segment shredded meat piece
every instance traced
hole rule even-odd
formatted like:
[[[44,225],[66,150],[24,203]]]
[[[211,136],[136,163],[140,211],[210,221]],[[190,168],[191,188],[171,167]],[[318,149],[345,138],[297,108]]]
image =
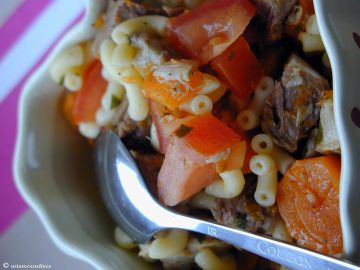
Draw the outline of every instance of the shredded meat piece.
[[[256,0],[255,2],[257,10],[260,15],[264,20],[266,24],[267,40],[271,42],[278,40],[281,38],[284,31],[284,23],[287,17],[292,9],[296,4],[297,0]]]
[[[158,175],[164,159],[163,155],[158,153],[156,154],[144,154],[137,152],[133,152],[133,155],[140,170],[151,193],[152,194],[157,198],[157,181]]]
[[[143,1],[118,0],[109,1],[107,10],[105,16],[105,22],[103,26],[97,33],[94,40],[92,49],[95,56],[98,56],[99,52],[99,48],[102,42],[110,37],[113,30],[120,22],[137,17],[147,15],[165,15],[164,11],[160,8],[151,7],[145,4],[141,3]]]
[[[252,175],[251,176],[247,176],[246,183],[244,190],[240,195],[232,199],[216,199],[216,205],[211,211],[216,221],[223,224],[230,226],[236,227],[240,227],[250,231],[255,232],[264,231],[266,223],[269,223],[269,219],[272,220],[276,216],[277,210],[276,206],[269,207],[267,208],[263,208],[255,202],[254,197],[255,186],[256,182],[256,178]]]
[[[134,65],[140,72],[143,77],[147,74],[150,65],[153,66],[158,66],[165,62],[170,60],[170,50],[165,43],[163,39],[161,39],[155,35],[150,33],[146,33],[142,32],[143,33],[135,33],[130,37],[132,45],[138,48],[139,50],[133,62]]]
[[[329,89],[329,85],[326,79],[318,73],[303,60],[299,57],[293,54],[286,65],[280,82],[276,82],[272,95],[268,97],[265,104],[262,125],[264,132],[271,136],[274,142],[291,153],[296,151],[301,140],[309,136],[312,130],[318,126],[320,110],[318,103],[321,97],[322,92]]]

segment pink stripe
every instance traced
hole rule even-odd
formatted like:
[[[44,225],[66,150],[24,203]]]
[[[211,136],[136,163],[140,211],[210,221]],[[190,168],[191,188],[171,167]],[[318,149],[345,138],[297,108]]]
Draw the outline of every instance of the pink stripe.
[[[44,61],[50,52],[64,34],[68,30],[83,18],[84,13],[82,12],[78,17],[69,24],[61,35],[53,42],[51,46],[31,69],[23,78],[0,105],[0,122],[2,126],[2,130],[0,133],[0,218],[0,235],[26,210],[27,206],[17,191],[13,181],[12,168],[13,156],[17,127],[17,109],[19,97],[20,94],[25,82],[30,76]]]
[[[50,0],[25,0],[15,11],[0,28],[0,60],[4,55],[11,47],[15,42],[24,32],[44,9],[53,1]]]

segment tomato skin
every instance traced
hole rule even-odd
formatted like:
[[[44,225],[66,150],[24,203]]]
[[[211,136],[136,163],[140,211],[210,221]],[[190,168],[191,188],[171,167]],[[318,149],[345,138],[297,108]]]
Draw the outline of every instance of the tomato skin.
[[[239,135],[232,130],[224,123],[209,113],[204,115],[190,118],[186,121],[183,121],[183,125],[193,128],[184,138],[187,144],[200,153],[206,156],[210,156],[218,153],[223,151],[237,143],[240,142],[241,138]]]
[[[336,156],[323,156],[321,157],[305,159],[296,161],[289,169],[279,184],[276,198],[280,215],[284,220],[287,228],[292,237],[296,239],[298,244],[317,251],[328,254],[334,254],[341,253],[343,244],[340,220],[339,206],[340,162],[340,158]]]
[[[247,42],[243,37],[239,37],[227,50],[217,57],[211,62],[211,66],[230,88],[233,93],[243,100],[250,96],[263,76],[264,76],[263,70],[255,55],[253,53]]]
[[[101,99],[106,90],[108,84],[106,80],[102,78],[101,72],[102,68],[101,62],[97,60],[93,60],[87,67],[84,73],[83,80],[83,84],[80,90],[76,93],[76,97],[74,102],[73,115],[73,119],[76,124],[83,122],[94,122],[95,118],[96,112],[101,105]]]
[[[181,52],[187,57],[196,58],[204,65],[220,54],[241,35],[256,12],[255,6],[248,0],[217,0],[215,1],[208,1],[193,10],[184,13],[171,19],[167,29],[167,39],[171,46]]]
[[[159,173],[158,180],[158,193],[160,201],[166,205],[173,206],[195,194],[217,179],[217,175],[214,167],[210,164],[206,163],[206,157],[187,145],[184,139],[173,136],[167,149],[164,162]]]

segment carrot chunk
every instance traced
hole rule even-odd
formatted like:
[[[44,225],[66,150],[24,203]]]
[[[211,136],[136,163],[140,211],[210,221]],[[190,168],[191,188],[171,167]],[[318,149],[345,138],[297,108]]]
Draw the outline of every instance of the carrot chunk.
[[[322,157],[306,159],[295,162],[287,172],[282,180],[279,184],[277,196],[277,201],[280,214],[284,220],[287,228],[292,237],[296,239],[299,245],[327,254],[336,254],[342,252],[342,234],[339,213],[339,193],[340,171],[341,166],[339,157],[335,156],[324,156]]]

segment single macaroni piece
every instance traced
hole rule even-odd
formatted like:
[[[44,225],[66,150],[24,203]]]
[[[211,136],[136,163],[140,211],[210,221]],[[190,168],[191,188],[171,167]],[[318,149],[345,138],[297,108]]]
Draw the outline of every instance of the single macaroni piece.
[[[153,124],[155,123],[152,123],[150,129],[150,142],[153,148],[158,151],[160,150],[160,144],[156,128],[157,127]]]
[[[101,100],[101,105],[104,110],[110,111],[114,108],[110,108],[112,107],[112,99],[115,98],[120,101],[122,100],[125,94],[125,90],[123,86],[117,83],[113,82],[110,81],[107,86],[107,88]]]
[[[77,44],[77,46],[72,47],[65,50],[60,54],[56,57],[50,68],[50,75],[55,82],[59,83],[63,80],[65,75],[67,71],[74,67],[80,66],[84,64],[84,52],[81,46]]]
[[[136,53],[136,48],[135,48],[128,43],[119,43],[115,48],[112,55],[111,59],[111,63],[115,66],[121,68],[126,68],[131,67],[134,57],[135,59]]]
[[[268,135],[264,134],[258,134],[252,138],[251,145],[252,149],[258,154],[270,154],[274,147],[273,141],[272,140]]]
[[[259,120],[257,116],[253,111],[245,109],[239,113],[236,120],[237,124],[241,129],[246,131],[254,128],[259,125]]]
[[[165,35],[166,26],[169,20],[166,16],[153,15],[143,16],[134,18],[123,22],[116,26],[111,35],[114,42],[118,44],[122,43],[124,39],[124,35],[130,35],[137,32],[148,32],[155,33],[161,36]]]
[[[286,242],[292,242],[292,238],[288,232],[285,225],[283,221],[280,217],[278,217],[274,228],[272,233],[272,237]]]
[[[203,191],[198,193],[191,198],[189,202],[190,206],[194,208],[205,209],[214,209],[216,205],[216,199],[215,197],[210,195]]]
[[[250,130],[256,128],[260,123],[260,116],[262,112],[267,98],[272,92],[274,88],[274,80],[268,76],[264,76],[260,81],[255,90],[254,96],[246,110],[240,112],[237,118],[237,125],[244,130]]]
[[[83,79],[81,75],[76,73],[72,71],[67,71],[64,77],[64,83],[63,83],[65,87],[66,88],[71,91],[77,91],[81,88],[83,83]]]
[[[106,39],[101,43],[100,48],[100,58],[104,68],[107,72],[102,72],[103,76],[110,77],[106,79],[109,81],[113,81],[122,84],[122,80],[121,75],[124,69],[115,67],[112,63],[112,57],[114,49],[116,48],[116,44],[109,39]]]
[[[141,91],[141,87],[143,80],[141,76],[137,70],[133,67],[132,67],[125,70],[122,74],[121,79],[126,91],[127,98],[129,103],[128,110],[129,117],[135,121],[141,121],[145,120],[149,113],[149,105],[147,100],[144,96]]]
[[[289,154],[274,144],[270,136],[269,136],[265,134],[259,134],[252,138],[251,144],[252,148],[256,153],[261,154],[265,154],[271,156],[274,160],[279,171],[280,172],[284,175],[289,167],[294,163],[295,159]]]
[[[166,234],[154,240],[151,244],[149,248],[149,257],[155,259],[164,259],[175,255],[185,249],[187,245],[188,241],[188,231],[182,230],[172,229]]]
[[[325,48],[320,35],[316,35],[310,34],[306,32],[301,32],[299,35],[299,40],[301,41],[302,45],[303,51],[307,53],[310,52],[321,52],[325,51]]]
[[[87,138],[92,139],[94,139],[99,135],[100,131],[100,126],[95,123],[91,122],[87,122],[89,123],[81,123],[78,125],[79,131],[81,134]]]
[[[269,154],[275,161],[277,165],[277,167],[280,173],[284,175],[288,169],[295,161],[295,159],[289,154],[278,146],[274,145],[273,149],[272,150]]]
[[[115,230],[114,234],[115,242],[122,248],[128,250],[133,249],[137,246],[135,242],[121,229],[118,227],[116,227]]]
[[[242,191],[244,187],[245,183],[244,175],[240,169],[236,170],[228,171],[226,171],[219,174],[221,178],[221,180],[219,180],[209,185],[205,188],[205,192],[213,196],[221,198],[233,198],[239,195]]]
[[[211,112],[213,107],[213,104],[211,100],[208,96],[202,95],[198,95],[192,99],[190,104],[191,110],[194,115],[202,115]]]
[[[275,170],[271,170],[266,173],[266,174],[258,176],[257,184],[254,196],[256,202],[263,207],[269,207],[275,204],[276,195],[277,189],[277,181],[278,183],[277,175],[277,171]]]
[[[97,110],[95,117],[96,124],[100,126],[101,127],[109,125],[111,123],[114,113],[113,111],[106,110],[101,107]]]
[[[314,14],[308,18],[306,25],[306,32],[313,35],[320,35],[320,32],[318,27],[316,15]]]
[[[250,161],[250,168],[253,173],[259,176],[266,175],[270,172],[275,171],[273,172],[277,172],[277,167],[275,162],[273,158],[268,155],[263,154],[260,154],[253,156]]]
[[[222,258],[218,257],[212,250],[208,248],[205,248],[198,252],[195,257],[195,261],[200,268],[204,270],[235,270],[236,268],[236,261],[234,257],[230,255],[226,256]]]

